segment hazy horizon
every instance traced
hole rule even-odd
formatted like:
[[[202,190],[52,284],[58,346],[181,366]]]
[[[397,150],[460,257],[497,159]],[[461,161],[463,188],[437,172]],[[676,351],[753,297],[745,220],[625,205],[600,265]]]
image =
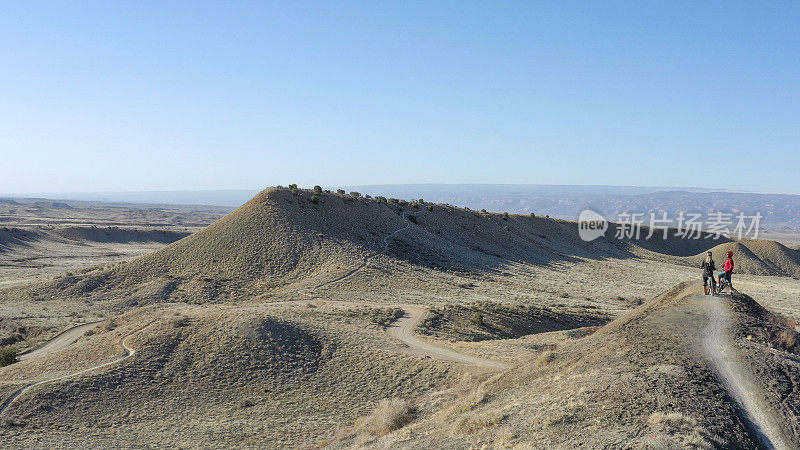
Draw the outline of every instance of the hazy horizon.
[[[495,183],[399,183],[395,184],[334,185],[321,185],[325,189],[334,190],[338,189],[353,190],[374,188],[379,190],[387,188],[441,187],[454,188],[494,188],[498,187],[519,188],[546,188],[611,189],[622,192],[627,190],[645,192],[674,191],[699,192],[735,192],[765,194],[777,194],[796,195],[791,193],[777,193],[742,191],[719,188],[691,186],[646,186],[600,185],[530,184]],[[282,185],[274,184],[257,188],[213,189],[187,189],[151,190],[90,191],[58,192],[0,192],[0,198],[39,198],[53,200],[83,200],[89,197],[98,198],[104,196],[163,194],[195,194],[240,193],[249,192],[255,194],[265,189]],[[299,185],[300,188],[311,189],[312,185],[307,186]],[[286,186],[292,183],[287,183],[281,186]]]

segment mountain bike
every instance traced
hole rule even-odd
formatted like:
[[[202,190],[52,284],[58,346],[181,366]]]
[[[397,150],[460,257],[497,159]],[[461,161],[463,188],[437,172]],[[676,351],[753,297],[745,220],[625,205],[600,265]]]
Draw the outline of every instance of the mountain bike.
[[[725,277],[724,271],[718,278],[719,278],[718,288],[717,291],[718,293],[722,293],[722,291],[725,287],[729,287],[729,283]]]

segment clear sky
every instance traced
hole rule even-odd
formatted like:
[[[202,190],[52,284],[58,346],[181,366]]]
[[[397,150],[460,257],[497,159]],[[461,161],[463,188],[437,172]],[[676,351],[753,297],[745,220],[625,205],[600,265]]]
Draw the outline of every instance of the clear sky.
[[[693,186],[800,194],[800,2],[645,2],[467,2],[291,1],[279,2],[121,1],[3,2],[0,21],[0,193],[252,188],[296,182],[302,186],[392,183],[513,183]]]

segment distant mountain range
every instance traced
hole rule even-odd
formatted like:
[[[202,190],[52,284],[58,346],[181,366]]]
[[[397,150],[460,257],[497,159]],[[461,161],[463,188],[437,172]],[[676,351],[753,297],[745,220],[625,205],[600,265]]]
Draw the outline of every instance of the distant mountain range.
[[[468,184],[408,184],[396,185],[325,186],[326,189],[343,189],[371,195],[407,199],[423,199],[427,201],[498,212],[528,213],[575,220],[582,209],[590,208],[615,222],[622,213],[667,213],[670,218],[676,216],[678,211],[707,215],[714,212],[755,214],[759,213],[763,216],[761,227],[771,231],[787,231],[800,230],[800,195],[788,194],[765,194],[702,188],[607,186]],[[254,190],[172,191],[42,194],[42,197],[61,199],[159,204],[210,205],[238,207],[259,192]]]
[[[751,215],[762,214],[761,227],[771,231],[790,231],[800,229],[800,195],[788,194],[765,194],[696,188],[591,186],[519,185],[454,185],[422,184],[418,185],[393,185],[351,186],[344,189],[388,197],[406,198],[423,198],[427,201],[450,204],[488,211],[545,215],[566,219],[575,220],[583,209],[591,209],[616,222],[622,213],[643,213],[647,218],[651,212],[659,216],[666,212],[668,218],[676,218],[678,212],[698,213],[705,217],[716,212]]]

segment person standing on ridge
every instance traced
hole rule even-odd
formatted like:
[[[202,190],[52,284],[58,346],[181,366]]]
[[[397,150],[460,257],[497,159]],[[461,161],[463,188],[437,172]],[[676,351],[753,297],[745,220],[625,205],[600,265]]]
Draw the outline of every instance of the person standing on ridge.
[[[733,251],[729,250],[726,252],[727,258],[723,265],[723,272],[719,274],[719,280],[718,280],[721,292],[723,279],[724,279],[732,294],[732,275],[734,268]]]
[[[708,283],[709,277],[711,281],[711,288],[710,292],[713,296],[717,294],[716,289],[717,284],[714,275],[716,268],[715,263],[712,257],[712,251],[708,251],[706,257],[700,267],[703,271],[703,287],[705,295],[709,295]]]

